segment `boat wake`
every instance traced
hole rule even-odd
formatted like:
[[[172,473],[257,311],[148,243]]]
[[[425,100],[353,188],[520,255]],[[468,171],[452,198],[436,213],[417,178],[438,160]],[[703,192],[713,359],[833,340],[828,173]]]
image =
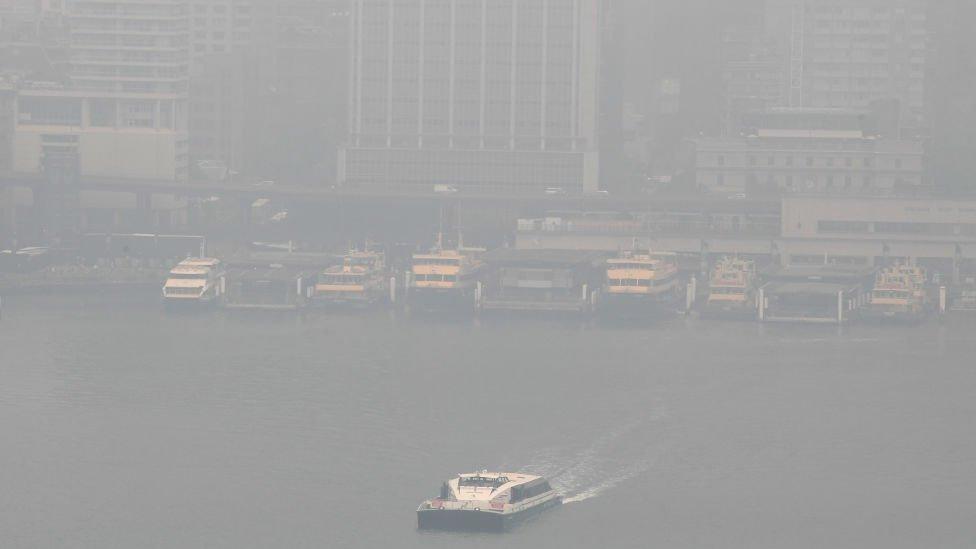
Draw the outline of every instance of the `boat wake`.
[[[656,457],[639,443],[654,439],[641,430],[648,422],[662,417],[658,416],[621,426],[600,437],[584,448],[573,450],[550,448],[535,455],[530,462],[516,468],[540,474],[548,478],[553,486],[564,495],[563,502],[567,504],[581,502],[596,497],[617,486],[648,471],[655,463]]]

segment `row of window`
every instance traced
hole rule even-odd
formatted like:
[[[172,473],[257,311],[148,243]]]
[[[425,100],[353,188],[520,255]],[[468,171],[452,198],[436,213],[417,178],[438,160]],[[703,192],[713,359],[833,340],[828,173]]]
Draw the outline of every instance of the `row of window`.
[[[820,220],[817,225],[818,233],[876,233],[922,235],[961,235],[972,236],[976,235],[976,224],[968,223],[938,223],[916,222],[881,222]]]
[[[527,499],[543,494],[552,490],[552,489],[547,481],[541,481],[534,485],[530,484],[525,486],[517,486],[512,488],[511,493],[511,503],[515,503]]]
[[[446,275],[428,274],[426,275],[422,274],[414,275],[414,280],[420,282],[457,282],[457,275]]]

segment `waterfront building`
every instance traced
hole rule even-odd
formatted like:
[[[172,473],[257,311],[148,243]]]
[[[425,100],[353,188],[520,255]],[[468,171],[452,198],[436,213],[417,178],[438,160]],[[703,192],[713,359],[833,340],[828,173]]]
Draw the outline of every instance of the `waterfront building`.
[[[769,193],[773,192],[863,194],[890,194],[898,192],[911,192],[923,186],[924,180],[923,146],[920,140],[900,139],[879,134],[872,114],[866,111],[831,109],[773,109],[745,118],[743,134],[726,138],[701,138],[690,141],[696,186],[700,189],[717,193]]]

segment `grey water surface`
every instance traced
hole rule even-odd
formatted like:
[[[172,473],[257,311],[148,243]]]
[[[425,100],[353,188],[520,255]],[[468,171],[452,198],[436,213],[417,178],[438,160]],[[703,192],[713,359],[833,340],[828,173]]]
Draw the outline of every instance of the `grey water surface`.
[[[852,327],[768,326],[679,318],[649,326],[619,327],[554,319],[429,319],[385,312],[303,315],[167,315],[154,299],[114,296],[8,297],[0,326],[0,530],[4,547],[536,547],[968,547],[976,543],[976,322],[930,323],[917,327]],[[428,534],[416,531],[414,509],[450,475],[483,468],[520,470],[548,475],[569,503],[503,535]]]

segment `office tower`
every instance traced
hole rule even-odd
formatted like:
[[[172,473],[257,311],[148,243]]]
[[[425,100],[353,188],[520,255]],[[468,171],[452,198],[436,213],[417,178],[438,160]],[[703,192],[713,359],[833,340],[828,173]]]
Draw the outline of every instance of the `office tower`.
[[[532,193],[555,188],[560,192],[577,193],[596,189],[599,169],[597,139],[598,132],[600,35],[602,10],[599,0],[353,0],[352,7],[348,143],[340,153],[339,174],[340,184],[429,192],[436,184],[449,185],[459,190],[489,193]]]

